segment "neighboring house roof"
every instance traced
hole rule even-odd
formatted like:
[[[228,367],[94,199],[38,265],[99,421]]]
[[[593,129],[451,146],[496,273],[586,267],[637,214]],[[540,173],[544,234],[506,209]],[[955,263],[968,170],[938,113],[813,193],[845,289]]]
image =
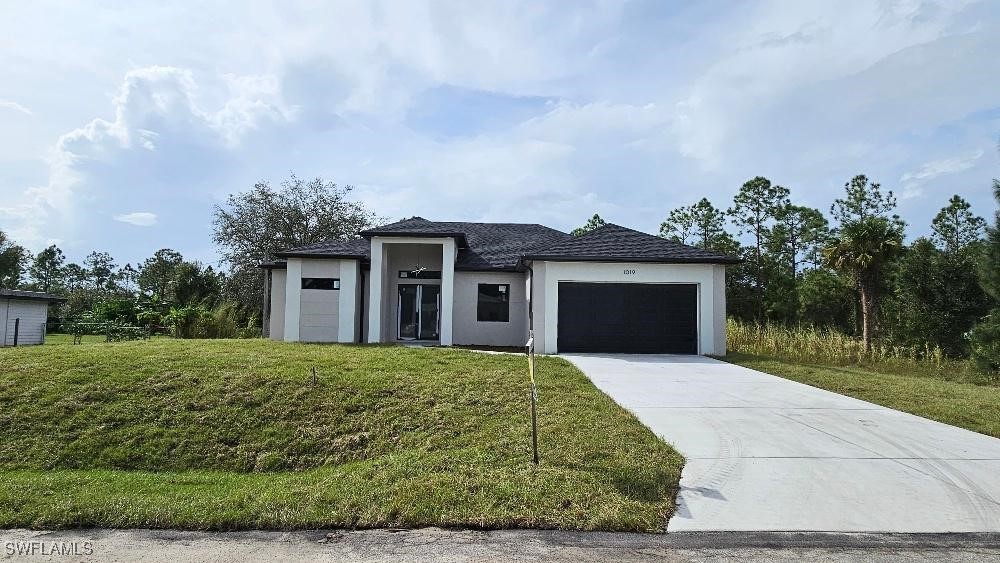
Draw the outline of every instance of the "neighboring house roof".
[[[567,238],[550,246],[525,253],[524,260],[572,261],[618,261],[664,263],[738,263],[741,259],[723,254],[686,245],[667,239],[613,224],[607,224],[582,235]]]
[[[59,302],[66,301],[66,299],[53,294],[40,292],[16,290],[4,289],[0,289],[0,298],[36,300]]]
[[[739,259],[714,252],[700,249],[616,225],[610,224],[580,236],[575,236],[538,224],[454,222],[437,222],[415,217],[360,232],[366,238],[313,244],[275,253],[278,258],[300,257],[355,258],[365,262],[370,259],[370,236],[430,237],[454,237],[459,250],[455,266],[456,270],[476,271],[501,270],[518,270],[523,260],[580,261],[615,261],[681,263],[737,263]],[[262,264],[262,268],[283,268],[286,264],[281,260]]]

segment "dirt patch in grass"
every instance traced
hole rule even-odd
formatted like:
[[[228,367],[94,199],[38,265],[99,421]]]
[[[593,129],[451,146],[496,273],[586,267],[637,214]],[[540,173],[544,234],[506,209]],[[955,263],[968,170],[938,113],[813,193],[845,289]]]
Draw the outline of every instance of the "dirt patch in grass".
[[[524,357],[451,350],[383,346],[309,345],[256,340],[184,341],[164,338],[138,342],[49,345],[0,351],[0,527],[167,527],[217,529],[409,526],[522,527],[655,531],[662,529],[671,513],[683,458],[600,392],[575,368],[559,358],[538,358],[541,466],[530,463],[530,425]],[[318,383],[311,384],[311,367],[317,367]]]

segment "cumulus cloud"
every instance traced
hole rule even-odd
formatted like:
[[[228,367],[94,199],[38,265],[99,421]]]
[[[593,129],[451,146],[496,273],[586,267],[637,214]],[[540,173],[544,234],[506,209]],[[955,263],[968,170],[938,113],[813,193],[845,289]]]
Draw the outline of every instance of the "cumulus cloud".
[[[151,66],[128,71],[112,101],[113,119],[96,118],[84,125],[60,136],[48,158],[49,174],[48,184],[28,188],[0,205],[0,217],[7,217],[13,225],[10,232],[25,244],[36,245],[53,236],[53,231],[73,228],[87,204],[102,196],[101,190],[128,189],[125,185],[108,185],[108,174],[129,175],[137,171],[128,169],[130,156],[138,150],[144,153],[157,152],[163,143],[169,143],[174,147],[194,147],[202,151],[236,149],[244,136],[266,123],[284,123],[295,119],[297,109],[285,104],[277,80],[272,76],[226,76],[227,95],[218,109],[205,109],[199,101],[199,87],[191,70],[162,66]],[[117,220],[143,226],[154,224],[156,217],[141,213],[118,216]],[[179,160],[169,164],[179,166],[196,164]],[[87,182],[97,173],[104,182]],[[75,238],[70,232],[65,238]]]
[[[249,10],[215,3],[196,12],[169,4],[123,8],[110,18],[90,9],[37,10],[35,2],[20,6],[21,16],[0,21],[0,32],[11,39],[10,58],[25,62],[4,75],[8,98],[31,102],[36,118],[9,120],[20,129],[0,139],[0,223],[26,244],[57,237],[73,242],[87,236],[121,247],[131,226],[107,219],[107,210],[156,210],[158,224],[186,221],[191,227],[157,234],[178,239],[142,243],[195,247],[211,258],[210,215],[213,202],[262,178],[276,183],[290,171],[356,185],[356,194],[385,216],[542,222],[569,229],[599,210],[609,220],[654,231],[669,209],[707,197],[724,208],[742,181],[759,174],[791,187],[797,202],[825,208],[846,179],[862,172],[901,192],[891,181],[933,184],[935,171],[957,166],[941,156],[993,143],[1000,125],[995,109],[1000,67],[995,48],[1000,9],[958,0],[860,2],[760,0],[736,3],[723,12],[703,4],[576,2],[571,9],[560,3],[379,2],[351,3],[292,1],[277,7],[251,0]],[[53,133],[35,144],[52,148],[41,173],[21,138]],[[51,102],[32,93],[57,91],[63,82],[78,85],[78,95]],[[957,182],[985,168],[987,158],[978,158],[963,172],[936,176]],[[900,202],[901,212],[918,225],[921,197]],[[156,19],[163,34],[144,37],[144,23]],[[109,111],[95,113],[93,106],[112,90]],[[84,30],[75,24],[94,15],[94,25]],[[59,64],[58,85],[47,71]]]
[[[157,215],[150,212],[131,212],[133,213],[122,214],[114,216],[114,220],[133,225],[146,227],[155,225],[157,221]]]

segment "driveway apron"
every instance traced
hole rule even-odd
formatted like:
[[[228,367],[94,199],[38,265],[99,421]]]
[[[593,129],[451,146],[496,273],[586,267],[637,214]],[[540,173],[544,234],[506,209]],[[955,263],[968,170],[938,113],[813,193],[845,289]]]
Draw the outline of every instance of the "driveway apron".
[[[600,388],[686,457],[675,514],[668,524],[668,531],[982,532],[1000,530],[1000,439],[965,430],[721,361],[699,356],[563,354]]]

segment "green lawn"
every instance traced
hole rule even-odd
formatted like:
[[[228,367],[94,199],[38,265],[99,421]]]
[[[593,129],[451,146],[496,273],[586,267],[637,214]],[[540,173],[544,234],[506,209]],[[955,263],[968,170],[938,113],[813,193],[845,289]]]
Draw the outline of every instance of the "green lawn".
[[[530,430],[525,357],[446,349],[277,343],[264,340],[183,341],[166,338],[109,344],[91,340],[75,347],[68,339],[52,338],[46,346],[0,349],[0,528],[89,526],[205,528],[209,529],[416,526],[522,527],[654,531],[663,529],[672,509],[683,458],[590,384],[580,372],[562,359],[542,357],[538,363],[541,466],[530,463]],[[317,366],[319,382],[312,386],[309,371]]]
[[[937,373],[929,369],[915,370],[908,374],[902,373],[895,367],[880,368],[876,365],[863,367],[812,365],[774,358],[735,353],[730,353],[723,360],[775,375],[953,425],[1000,438],[1000,386],[983,378],[981,384],[973,383],[974,379],[960,373]]]

